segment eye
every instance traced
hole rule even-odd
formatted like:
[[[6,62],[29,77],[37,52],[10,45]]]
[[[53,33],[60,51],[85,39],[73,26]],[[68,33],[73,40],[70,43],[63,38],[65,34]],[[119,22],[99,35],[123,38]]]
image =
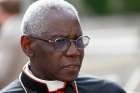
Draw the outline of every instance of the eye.
[[[67,39],[65,38],[57,38],[55,41],[55,43],[63,43],[67,41]]]
[[[84,47],[83,39],[82,38],[78,38],[76,41],[76,43],[77,47],[82,48]]]
[[[68,46],[66,45],[68,45],[70,41],[68,39],[64,38],[59,38],[55,40],[55,47],[58,48],[63,48]]]
[[[78,41],[76,43],[79,48],[84,48],[88,45],[89,41],[89,37],[87,36],[83,36],[79,37],[76,41]]]

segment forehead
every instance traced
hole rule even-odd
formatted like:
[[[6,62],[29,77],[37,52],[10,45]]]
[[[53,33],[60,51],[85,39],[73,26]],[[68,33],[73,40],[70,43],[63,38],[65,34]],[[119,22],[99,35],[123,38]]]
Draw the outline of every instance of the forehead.
[[[46,31],[44,34],[43,32],[43,36],[46,37],[50,38],[56,36],[68,36],[72,37],[74,36],[78,36],[82,34],[80,24],[78,18],[77,19],[76,15],[74,15],[73,11],[67,10],[68,11],[64,10],[60,10],[52,9],[48,11],[47,24],[46,28],[43,30],[47,30]]]

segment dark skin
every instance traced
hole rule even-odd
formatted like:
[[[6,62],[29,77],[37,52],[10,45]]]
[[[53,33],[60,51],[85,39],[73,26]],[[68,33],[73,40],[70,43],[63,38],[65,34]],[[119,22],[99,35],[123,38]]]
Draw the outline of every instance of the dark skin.
[[[30,38],[30,36],[22,36],[21,41],[21,45],[26,55],[30,58],[31,66],[31,70],[33,74],[37,77],[41,79],[48,80],[54,80],[67,81],[71,81],[78,77],[79,70],[80,70],[84,54],[84,49],[78,49],[73,42],[71,45],[66,51],[60,51],[55,49],[53,45],[54,44],[47,43],[43,41],[35,39]],[[48,23],[46,28],[43,29],[47,32],[43,32],[39,38],[48,40],[49,39],[54,40],[59,37],[66,37],[66,38],[75,40],[76,39],[80,36],[82,35],[81,27],[77,18],[72,12],[68,12],[68,10],[61,10],[51,9],[50,11],[49,9],[47,20]]]

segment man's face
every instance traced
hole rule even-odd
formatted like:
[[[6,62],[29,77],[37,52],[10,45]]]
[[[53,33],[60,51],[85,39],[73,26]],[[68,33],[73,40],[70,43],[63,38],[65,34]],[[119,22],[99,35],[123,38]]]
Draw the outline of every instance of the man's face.
[[[84,50],[82,49],[78,49],[73,42],[66,50],[65,48],[65,50],[54,47],[54,44],[50,43],[47,43],[43,41],[35,39],[35,40],[32,44],[32,48],[34,55],[31,59],[31,69],[34,74],[38,77],[44,79],[53,80],[70,81],[76,78],[79,72],[84,54]],[[55,40],[59,38],[65,38],[73,40],[75,40],[80,36],[82,35],[81,28],[78,20],[71,12],[67,12],[66,10],[61,11],[55,10],[50,10],[48,14],[47,22],[48,22],[46,30],[46,32],[42,33],[41,37],[38,37],[45,40]]]

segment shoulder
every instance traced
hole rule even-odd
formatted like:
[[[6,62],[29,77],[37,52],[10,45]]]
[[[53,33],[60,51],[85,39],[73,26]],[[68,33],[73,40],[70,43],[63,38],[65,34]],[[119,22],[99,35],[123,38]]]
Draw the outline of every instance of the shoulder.
[[[87,93],[94,93],[92,92],[97,93],[126,93],[121,87],[114,83],[109,81],[97,78],[90,76],[81,76],[76,79],[76,80],[79,90],[87,92],[85,91],[90,91]],[[83,93],[85,92],[80,92]]]
[[[24,90],[21,85],[19,80],[16,80],[14,81],[0,91],[0,93],[25,93]]]

